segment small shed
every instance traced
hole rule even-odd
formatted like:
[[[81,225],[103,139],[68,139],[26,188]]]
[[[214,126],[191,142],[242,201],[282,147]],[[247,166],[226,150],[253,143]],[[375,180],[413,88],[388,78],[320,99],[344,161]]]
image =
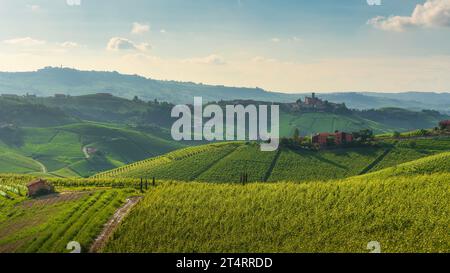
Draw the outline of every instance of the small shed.
[[[439,125],[442,130],[449,130],[450,128],[450,120],[444,120],[440,122]]]
[[[51,185],[45,180],[41,179],[37,179],[32,181],[27,184],[28,192],[28,196],[31,197],[35,197],[37,196],[49,194],[54,192],[54,187]]]

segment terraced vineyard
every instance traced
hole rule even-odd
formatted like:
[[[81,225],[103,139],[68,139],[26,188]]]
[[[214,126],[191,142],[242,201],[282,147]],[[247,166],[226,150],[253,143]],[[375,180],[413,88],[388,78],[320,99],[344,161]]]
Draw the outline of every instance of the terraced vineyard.
[[[386,149],[378,147],[369,147],[349,149],[343,149],[315,152],[317,151],[281,149],[276,152],[261,152],[258,143],[223,143],[202,146],[180,150],[163,156],[132,164],[95,176],[96,178],[113,177],[117,178],[124,177],[141,177],[185,181],[226,182],[240,182],[241,174],[247,174],[249,182],[262,182],[266,181],[275,182],[286,180],[293,181],[305,181],[309,180],[342,178],[358,174],[381,155]]]
[[[29,252],[33,253],[40,252],[67,252],[66,245],[71,241],[78,241],[85,252],[101,230],[104,224],[124,201],[126,196],[130,195],[134,190],[99,190],[93,189],[88,191],[78,192],[68,192],[39,199],[29,200],[21,195],[9,193],[12,199],[0,198],[0,252]]]
[[[138,162],[110,171],[99,174],[95,176],[97,178],[114,177],[156,177],[159,179],[176,179],[184,181],[189,181],[196,178],[210,166],[233,151],[240,144],[234,143],[223,143],[219,144],[213,144],[195,147],[186,148],[172,152],[166,155]]]
[[[86,177],[91,176],[101,171],[108,170],[134,162],[169,152],[185,146],[177,142],[166,140],[147,132],[142,132],[116,125],[88,122],[83,122],[63,126],[44,128],[35,128],[27,127],[21,128],[17,145],[6,145],[0,138],[0,172],[9,173],[7,172],[28,174],[39,173],[49,175],[68,177]],[[91,154],[84,152],[86,148],[91,148]]]
[[[294,181],[317,180],[322,180],[342,178],[357,175],[362,171],[385,151],[383,149],[374,147],[365,147],[363,148],[357,148],[342,150],[314,152],[316,151],[302,151],[284,150],[281,155],[268,181]]]
[[[450,152],[445,152],[413,161],[387,168],[377,172],[365,175],[368,177],[375,177],[379,178],[386,177],[405,176],[424,175],[429,175],[442,173],[446,173],[450,172]],[[443,183],[449,182],[444,180]]]
[[[239,182],[241,174],[248,174],[248,182],[265,181],[265,176],[272,164],[276,159],[277,152],[262,152],[259,145],[255,144],[241,145],[233,152],[219,161],[206,171],[201,174],[196,180],[198,181],[229,182]]]
[[[450,151],[450,137],[437,137],[435,138],[414,139],[406,140],[399,140],[395,141],[394,146],[386,156],[376,165],[370,171],[377,171],[400,164],[416,160],[425,157],[441,153],[446,151]]]
[[[390,178],[359,177],[325,183],[256,183],[247,185],[194,183],[167,183],[148,193],[143,201],[131,212],[103,251],[108,252],[135,252],[139,253],[152,252],[201,252],[221,252],[238,253],[261,252],[265,253],[282,252],[294,253],[301,252],[367,252],[367,243],[374,240],[381,242],[382,252],[450,252],[450,238],[448,234],[448,224],[450,189],[450,173],[428,175],[398,176]]]
[[[0,174],[0,252],[67,252],[66,246],[69,241],[80,241],[84,251],[88,250],[107,222],[128,197],[139,195],[145,196],[125,219],[101,251],[108,252],[367,252],[367,242],[374,240],[381,242],[384,252],[448,252],[450,248],[448,233],[448,217],[450,210],[447,204],[450,197],[450,142],[447,138],[405,140],[365,147],[315,151],[283,149],[273,153],[261,152],[258,145],[253,143],[220,143],[187,148],[105,172],[92,178],[65,178],[51,177],[47,179],[60,193],[36,199],[26,198],[26,183],[34,179],[34,175]],[[243,185],[238,183],[241,173],[248,173],[250,183]],[[151,180],[152,176],[157,179],[154,186]],[[186,184],[180,181],[197,181]],[[357,174],[371,172],[361,176]]]

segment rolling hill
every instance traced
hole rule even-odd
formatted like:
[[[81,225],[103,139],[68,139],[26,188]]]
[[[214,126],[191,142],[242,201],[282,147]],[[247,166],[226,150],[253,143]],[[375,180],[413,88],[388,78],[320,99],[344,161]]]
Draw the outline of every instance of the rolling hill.
[[[205,142],[174,142],[169,131],[174,121],[170,114],[173,105],[165,102],[152,101],[148,102],[137,99],[130,100],[105,94],[95,94],[82,96],[67,96],[59,95],[51,97],[21,96],[0,96],[0,113],[0,151],[4,157],[0,162],[0,168],[3,172],[26,173],[39,173],[67,177],[88,176],[169,152],[186,146],[197,145]],[[417,112],[396,108],[385,108],[377,110],[347,111],[343,113],[323,112],[297,112],[289,110],[288,104],[281,104],[280,123],[280,133],[282,137],[291,137],[297,127],[301,135],[306,136],[319,132],[333,132],[337,130],[349,132],[370,129],[377,133],[386,133],[434,127],[441,120],[448,117],[434,111],[423,111]],[[274,178],[268,177],[267,164],[271,165],[274,155],[261,156],[262,162],[247,163],[258,165],[261,170],[253,173],[251,179],[269,181],[283,177],[290,178],[284,174]],[[200,169],[198,174],[190,173],[191,178],[176,177],[176,179],[189,180],[195,178],[205,180],[214,178],[220,181],[228,179],[227,175],[219,177],[207,170]],[[245,101],[221,101],[222,104],[233,104],[266,103],[250,100]],[[235,178],[246,169],[246,163],[235,170],[238,172],[230,176]],[[355,174],[341,169],[336,171],[336,176]],[[153,170],[155,175],[165,175],[166,170],[162,167],[160,171]],[[228,155],[225,151],[212,157]],[[306,175],[306,178],[320,178],[322,177]],[[373,158],[369,156],[361,164]],[[249,154],[244,150],[242,155]]]
[[[154,135],[126,128],[105,124],[84,122],[55,127],[43,128],[33,128],[25,127],[21,129],[21,144],[16,146],[10,146],[3,144],[0,149],[3,155],[0,165],[1,172],[16,173],[29,173],[40,172],[47,175],[66,176],[90,176],[102,171],[114,168],[183,147],[180,143],[166,140]]]
[[[302,181],[340,179],[379,170],[450,150],[450,137],[439,138],[416,140],[414,147],[410,147],[410,141],[406,140],[393,144],[386,143],[370,146],[330,150],[313,151],[303,150],[295,150],[284,147],[275,152],[261,152],[257,143],[228,143],[212,144],[179,150],[165,155],[138,162],[96,175],[97,179],[110,177],[117,178],[152,178],[185,181],[218,182],[231,182],[238,183],[242,174],[247,173],[249,182]]]
[[[116,72],[84,71],[66,68],[47,67],[33,72],[0,72],[0,94],[18,94],[23,95],[27,93],[42,96],[52,96],[56,94],[65,94],[74,96],[98,93],[110,93],[116,96],[130,99],[137,96],[146,100],[152,100],[156,99],[173,103],[192,103],[193,96],[202,96],[205,101],[212,101],[242,99],[248,99],[273,102],[295,102],[299,97],[303,98],[306,94],[288,94],[268,91],[258,88],[242,88],[208,85],[199,83],[156,80],[135,75],[124,75]],[[397,107],[401,105],[404,108],[413,110],[432,109],[449,113],[450,93],[444,93],[420,92],[386,93],[381,92],[345,92],[320,94],[320,96],[332,102],[340,103],[345,102],[348,107],[358,109],[375,109],[387,107]],[[315,91],[311,89],[308,93]]]
[[[234,253],[294,253],[339,252],[368,253],[368,243],[372,241],[380,241],[382,253],[427,252],[448,252],[450,248],[450,240],[448,234],[448,220],[449,210],[447,202],[450,197],[450,174],[421,175],[383,179],[360,177],[326,183],[308,183],[304,184],[284,183],[269,184],[257,183],[244,186],[229,184],[185,183],[174,182],[162,184],[146,193],[144,198],[124,221],[103,250],[112,253],[170,253],[215,253],[219,252]]]
[[[65,252],[67,242],[74,239],[80,242],[84,251],[89,249],[107,221],[128,197],[140,194],[143,198],[118,227],[99,251],[110,253],[210,253],[224,252],[229,253],[314,253],[339,252],[368,253],[368,242],[379,241],[382,253],[433,253],[450,251],[448,224],[450,189],[450,138],[431,139],[418,139],[414,149],[436,154],[368,174],[340,179],[313,179],[303,183],[295,183],[296,179],[273,183],[258,182],[249,184],[196,182],[187,183],[158,179],[157,183],[138,193],[140,178],[130,178],[142,169],[152,168],[161,172],[178,172],[173,175],[180,177],[196,177],[226,174],[242,165],[253,167],[257,173],[278,155],[259,155],[255,145],[242,143],[221,143],[183,149],[152,159],[113,171],[115,175],[129,173],[130,177],[111,178],[98,176],[94,179],[49,178],[49,182],[67,192],[52,198],[35,200],[24,197],[24,185],[34,176],[0,175],[0,252]],[[315,155],[298,154],[286,161],[295,163],[301,156],[322,158],[322,164],[334,165],[348,157],[341,167],[353,168],[371,153],[351,155],[354,151],[343,154],[329,151]],[[399,142],[389,148],[408,157],[409,141]],[[205,155],[216,155],[224,160],[205,162]],[[331,166],[317,165],[317,172],[322,172]],[[279,156],[292,156],[293,151],[281,151]],[[201,173],[190,174],[189,170],[207,170]],[[298,162],[297,170],[304,171],[302,162]],[[281,164],[286,167],[293,165]]]
[[[0,116],[0,123],[9,123],[19,126],[30,126],[39,127],[69,124],[85,120],[89,121],[122,124],[131,124],[144,128],[150,128],[154,132],[158,133],[166,139],[170,138],[170,129],[175,120],[171,115],[171,111],[174,105],[166,102],[151,101],[147,102],[137,99],[129,100],[105,94],[94,94],[82,96],[70,96],[36,97],[32,96],[16,97],[0,97],[0,104],[7,105],[8,115]],[[280,103],[280,118],[281,136],[291,136],[295,128],[299,128],[302,135],[308,135],[318,132],[333,132],[337,130],[352,132],[364,129],[370,129],[377,133],[383,133],[395,131],[403,132],[418,129],[435,127],[439,121],[449,118],[448,116],[435,111],[426,110],[420,111],[411,111],[399,108],[385,108],[360,111],[350,110],[341,113],[321,111],[300,112],[292,111],[289,104]],[[254,104],[267,104],[267,102],[251,100],[232,100],[219,102],[221,106],[239,104],[245,105]],[[22,114],[23,109],[36,109],[42,109],[42,111],[33,112],[34,119]],[[34,121],[39,118],[39,122]]]

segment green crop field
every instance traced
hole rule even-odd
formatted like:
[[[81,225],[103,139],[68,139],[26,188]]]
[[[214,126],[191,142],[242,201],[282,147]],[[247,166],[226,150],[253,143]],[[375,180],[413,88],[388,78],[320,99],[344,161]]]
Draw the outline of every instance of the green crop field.
[[[320,132],[333,132],[337,130],[348,132],[355,132],[364,129],[370,128],[376,133],[382,133],[394,131],[394,128],[369,120],[359,117],[348,115],[340,115],[329,113],[304,113],[296,115],[285,113],[280,116],[280,136],[292,136],[296,127],[299,129],[302,135],[308,135]]]
[[[235,185],[231,184],[167,183],[146,194],[145,198],[129,215],[103,251],[108,252],[237,252],[242,253],[257,252],[368,252],[367,245],[370,241],[380,241],[383,252],[450,252],[450,238],[448,234],[448,217],[450,210],[448,203],[450,196],[450,174],[441,174],[381,179],[375,178],[354,178],[326,183],[314,183],[296,184],[290,183]]]
[[[150,134],[106,124],[84,122],[64,126],[45,128],[37,128],[25,127],[20,130],[21,143],[13,147],[5,145],[0,139],[0,172],[9,173],[20,173],[25,174],[41,172],[45,175],[85,177],[91,176],[97,173],[168,152],[184,147],[184,145],[173,141],[169,141]],[[87,156],[84,150],[89,148],[96,153]]]
[[[130,189],[126,190],[98,189],[93,188],[89,190],[79,191],[67,191],[54,196],[37,199],[29,199],[24,196],[26,189],[23,185],[30,177],[9,176],[0,178],[0,189],[5,195],[0,196],[0,252],[29,252],[33,253],[40,252],[55,252],[59,253],[68,252],[66,248],[67,242],[76,241],[80,243],[84,251],[88,250],[93,241],[98,235],[105,224],[117,209],[134,190]]]
[[[301,151],[285,150],[281,153],[280,157],[275,166],[268,181],[294,181],[321,180],[341,178],[357,175],[361,172],[379,156],[383,153],[384,149],[373,147],[365,147],[363,148],[355,148],[338,150],[322,151],[318,152],[314,151]]]
[[[324,151],[292,150],[284,148],[277,152],[261,152],[258,144],[250,143],[246,144],[241,143],[202,145],[194,149],[190,148],[178,151],[179,152],[198,151],[191,155],[173,160],[173,153],[163,156],[136,163],[97,175],[97,177],[142,177],[184,181],[227,182],[240,182],[241,174],[247,174],[249,182],[274,181],[303,181],[342,178],[357,175],[384,153],[385,149],[378,147],[367,147]]]
[[[110,171],[98,174],[96,177],[156,177],[159,179],[174,179],[184,181],[188,181],[196,179],[200,174],[207,170],[217,161],[234,151],[234,150],[238,144],[224,143],[219,144],[211,144],[202,146],[185,148],[168,154],[163,156],[139,162]]]
[[[235,151],[223,158],[204,172],[196,179],[197,181],[216,182],[240,182],[241,175],[245,173],[248,177],[248,182],[261,181],[265,181],[265,177],[271,166],[271,165],[276,159],[277,152],[261,152],[259,144],[247,144],[245,145],[240,145]]]
[[[25,198],[26,189],[24,185],[34,176],[14,175],[0,175],[0,252],[68,252],[65,248],[69,241],[80,241],[84,251],[88,250],[104,225],[126,198],[137,194],[144,195],[144,199],[134,207],[101,251],[108,252],[367,252],[367,242],[380,241],[383,252],[450,252],[450,238],[448,234],[448,218],[450,208],[447,204],[450,197],[450,152],[434,155],[365,175],[323,182],[312,180],[306,183],[283,182],[273,183],[261,182],[249,184],[184,182],[159,180],[140,193],[140,178],[111,178],[103,177],[84,179],[48,178],[49,182],[57,187],[59,195],[40,199]],[[228,151],[223,157],[232,165],[235,156],[252,159],[251,154],[257,153],[256,145],[240,145],[225,143],[183,149],[145,163],[166,159],[184,165],[184,160],[207,154]],[[348,160],[357,169],[355,161],[361,161],[367,156],[352,151]],[[266,158],[260,158],[257,167],[268,165],[275,155],[268,153]],[[336,154],[329,154],[322,157],[332,160]]]

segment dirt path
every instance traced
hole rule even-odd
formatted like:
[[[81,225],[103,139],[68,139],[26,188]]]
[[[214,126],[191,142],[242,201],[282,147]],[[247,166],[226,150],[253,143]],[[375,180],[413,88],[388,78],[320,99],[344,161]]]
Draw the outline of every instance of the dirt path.
[[[125,204],[117,210],[110,220],[106,223],[101,233],[96,239],[92,245],[89,251],[91,253],[95,253],[102,249],[109,238],[113,233],[120,223],[131,210],[143,197],[137,196],[139,197],[131,197],[127,199]]]
[[[388,149],[379,156],[371,163],[358,174],[358,175],[362,175],[366,174],[370,171],[382,161],[392,150],[392,148]]]
[[[48,171],[45,165],[39,161],[35,159],[33,160],[40,166],[42,173],[47,174],[48,172]]]
[[[87,151],[87,146],[84,146],[82,149],[83,152],[86,159],[89,159],[90,157],[89,153]]]

